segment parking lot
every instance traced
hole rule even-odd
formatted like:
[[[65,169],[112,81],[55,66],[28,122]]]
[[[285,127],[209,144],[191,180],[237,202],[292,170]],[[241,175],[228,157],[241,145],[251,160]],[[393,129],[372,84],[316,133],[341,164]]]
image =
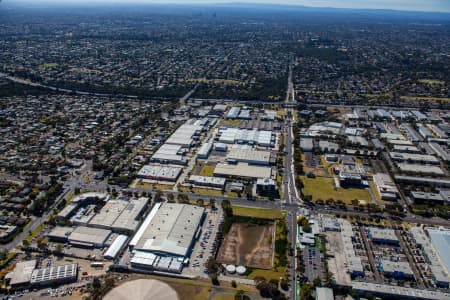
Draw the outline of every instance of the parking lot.
[[[304,275],[308,280],[311,284],[314,280],[314,279],[319,278],[323,281],[325,278],[324,267],[323,269],[324,259],[323,255],[320,250],[312,246],[305,246],[302,250],[302,258],[304,263],[305,269]]]
[[[320,165],[321,164],[320,155],[315,155],[310,152],[305,152],[305,166],[309,168],[314,168]]]
[[[207,216],[204,223],[202,227],[202,231],[200,237],[194,246],[194,248],[190,258],[189,266],[183,269],[183,274],[187,275],[202,276],[208,276],[205,272],[205,265],[207,261],[210,256],[214,256],[217,245],[217,235],[218,227],[222,220],[222,212],[220,208],[213,211],[209,209],[207,211]]]

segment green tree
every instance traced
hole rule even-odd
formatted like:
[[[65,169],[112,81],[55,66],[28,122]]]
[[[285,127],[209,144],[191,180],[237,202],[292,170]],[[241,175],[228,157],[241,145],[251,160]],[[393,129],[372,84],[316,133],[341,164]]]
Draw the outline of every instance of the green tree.
[[[157,202],[161,202],[162,196],[162,195],[161,191],[157,191],[155,194],[154,201]]]
[[[6,249],[0,249],[0,260],[5,260],[7,256],[8,252]]]
[[[173,203],[174,201],[174,195],[171,193],[170,192],[167,196],[167,199],[169,203]]]
[[[213,256],[209,257],[207,261],[206,266],[207,269],[209,274],[216,274],[219,270],[219,265]]]
[[[100,280],[96,277],[95,276],[92,282],[92,288],[95,290],[99,290],[101,286],[101,284]]]
[[[305,284],[301,286],[300,291],[300,296],[299,298],[303,300],[310,300],[315,299],[312,297],[313,291],[312,286],[308,284]]]
[[[210,201],[210,206],[213,211],[215,208],[215,199],[211,198]]]
[[[302,225],[302,230],[306,233],[311,233],[312,231],[312,229],[310,225],[308,224],[310,223],[306,223]]]
[[[63,254],[63,248],[61,244],[57,244],[55,248],[55,249],[54,253],[59,256],[59,255]]]
[[[240,290],[236,292],[234,299],[237,300],[250,300],[249,296],[245,295],[244,291],[242,290]]]
[[[318,277],[316,277],[313,281],[313,285],[314,287],[321,286],[322,282],[320,278]]]
[[[30,242],[27,240],[23,240],[22,243],[22,245],[26,248],[30,246]]]
[[[228,200],[223,200],[221,204],[223,210],[226,217],[232,217],[233,215],[232,207],[230,201]]]
[[[211,277],[211,281],[213,285],[220,285],[220,282],[219,282],[217,274],[212,274]]]

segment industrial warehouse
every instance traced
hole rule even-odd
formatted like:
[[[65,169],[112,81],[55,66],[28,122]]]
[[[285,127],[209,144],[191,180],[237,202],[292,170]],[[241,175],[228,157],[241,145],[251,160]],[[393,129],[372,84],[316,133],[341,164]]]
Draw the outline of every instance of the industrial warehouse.
[[[48,286],[52,284],[60,284],[77,281],[78,267],[77,263],[55,266],[51,266],[43,268],[36,268],[37,264],[37,260],[30,260],[17,263],[17,264],[13,272],[9,273],[5,278],[9,280],[9,284],[13,287],[25,286],[30,285],[38,287]]]
[[[0,300],[64,299],[101,300],[450,300],[450,0],[383,0],[361,1],[339,0],[149,1],[100,1],[0,0],[1,32],[0,83]]]
[[[149,203],[149,199],[145,197],[141,197],[137,199],[110,199],[106,202],[98,199],[96,203],[88,202],[80,202],[69,211],[62,211],[63,215],[58,215],[61,219],[69,217],[73,224],[80,226],[85,226],[111,230],[115,232],[119,232],[130,233],[135,231],[139,223],[137,219],[142,215]],[[100,203],[103,204],[102,208],[96,213],[94,208]]]
[[[183,156],[184,152],[181,145],[164,144],[159,148],[151,158],[151,162],[169,163],[182,165],[186,164],[186,158]]]
[[[182,261],[189,257],[196,238],[198,237],[200,226],[203,221],[205,213],[205,209],[201,207],[183,204],[163,203],[164,204],[157,203],[142,224],[134,236],[129,244],[130,249],[134,255],[130,262],[132,266],[140,268],[164,270],[170,272],[181,272]]]
[[[279,126],[274,124],[278,118],[275,111],[257,110],[250,107],[231,107],[225,119],[233,120],[229,123],[222,123],[224,119],[219,119],[214,115],[202,118],[190,118],[176,128],[174,132],[163,142],[163,136],[154,143],[150,141],[148,156],[142,157],[141,161],[146,163],[140,165],[136,175],[136,179],[131,186],[138,188],[147,188],[151,187],[163,190],[175,190],[188,193],[194,192],[226,195],[230,193],[242,193],[246,184],[251,187],[246,192],[262,198],[276,198],[280,188],[276,168],[280,139]],[[81,215],[79,220],[74,220],[78,224],[86,224],[90,222],[85,215]]]
[[[270,167],[251,165],[247,163],[228,164],[220,163],[215,167],[214,174],[216,176],[230,177],[235,179],[244,178],[252,179],[265,178],[270,178],[272,175],[272,170]]]
[[[221,128],[215,139],[219,142],[229,144],[236,144],[234,143],[242,144],[246,144],[263,146],[268,147],[275,147],[275,135],[270,131],[264,131],[252,130],[233,128]]]
[[[192,246],[194,238],[203,219],[204,212],[204,208],[181,204],[166,203],[162,204],[156,204],[149,215],[145,220],[130,243],[130,247],[134,250],[152,252],[183,257],[187,256]]]
[[[257,165],[269,165],[274,162],[271,159],[271,151],[266,151],[250,149],[230,149],[226,157],[226,161],[231,163],[242,162]]]
[[[159,181],[176,181],[180,175],[182,171],[182,168],[176,167],[165,166],[153,165],[146,165],[142,167],[142,169],[138,172],[137,176],[138,178],[154,180]]]

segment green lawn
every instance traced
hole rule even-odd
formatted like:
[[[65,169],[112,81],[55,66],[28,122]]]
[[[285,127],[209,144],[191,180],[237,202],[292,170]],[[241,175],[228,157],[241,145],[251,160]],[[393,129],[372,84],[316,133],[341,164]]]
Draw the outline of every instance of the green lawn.
[[[228,197],[237,198],[239,197],[238,193],[234,192],[228,192],[227,195]]]
[[[67,197],[66,199],[66,203],[69,204],[70,204],[75,197],[76,196],[74,192],[70,192]]]
[[[232,207],[233,211],[233,214],[236,215],[241,216],[245,216],[257,218],[270,219],[279,219],[284,218],[284,214],[281,210],[271,209],[266,209],[252,208],[246,207],[234,206]]]
[[[233,300],[235,299],[234,295],[230,294],[218,294],[220,295],[215,295],[213,299],[216,300]]]
[[[213,166],[205,165],[200,172],[200,176],[204,176],[213,177],[214,175],[215,166]]]
[[[331,198],[335,200],[340,199],[347,204],[351,204],[352,199],[364,200],[371,203],[371,197],[370,193],[367,189],[347,188],[341,188],[335,189],[334,185],[333,178],[320,177],[312,178],[308,178],[304,176],[300,176],[304,185],[302,192],[306,195],[311,195],[313,201],[317,201],[319,199],[326,200]]]
[[[141,180],[139,180],[135,185],[134,187],[139,188],[147,189],[162,190],[172,190],[174,186],[170,185],[160,184],[145,182]]]
[[[444,85],[445,83],[445,81],[433,79],[422,79],[418,80],[419,83],[431,85]]]
[[[282,183],[282,177],[277,171],[276,176],[276,180],[277,184],[281,185]]]
[[[286,274],[286,269],[283,267],[278,267],[278,268],[271,270],[258,269],[254,269],[248,276],[248,278],[253,279],[257,278],[258,277],[264,277],[264,278],[269,280],[271,279],[275,279],[279,280],[281,276],[281,278],[285,278]]]

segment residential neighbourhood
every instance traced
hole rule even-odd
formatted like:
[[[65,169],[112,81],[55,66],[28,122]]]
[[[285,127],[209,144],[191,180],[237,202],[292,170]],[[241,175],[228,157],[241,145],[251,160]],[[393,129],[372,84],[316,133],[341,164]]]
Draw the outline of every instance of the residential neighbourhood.
[[[129,6],[85,9],[75,6],[69,14],[65,7],[40,8],[0,3],[0,49],[0,294],[3,299],[199,299],[450,299],[450,182],[449,29],[448,14],[425,14],[417,19],[407,12],[361,12],[265,5],[185,6],[143,6],[141,11]]]

